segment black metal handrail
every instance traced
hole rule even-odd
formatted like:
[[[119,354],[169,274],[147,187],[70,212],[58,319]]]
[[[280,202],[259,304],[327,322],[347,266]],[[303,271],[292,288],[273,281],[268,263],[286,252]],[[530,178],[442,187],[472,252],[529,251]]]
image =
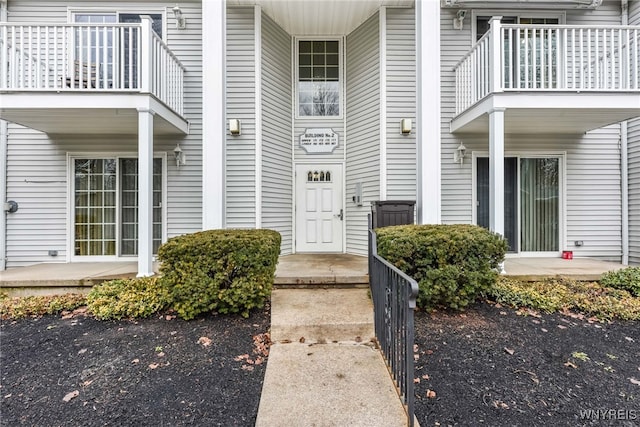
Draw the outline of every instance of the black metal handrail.
[[[398,389],[407,413],[408,425],[414,427],[414,337],[415,333],[414,322],[414,312],[418,290],[417,282],[377,254],[376,234],[373,229],[369,229],[369,277],[374,309],[374,321],[376,338]]]

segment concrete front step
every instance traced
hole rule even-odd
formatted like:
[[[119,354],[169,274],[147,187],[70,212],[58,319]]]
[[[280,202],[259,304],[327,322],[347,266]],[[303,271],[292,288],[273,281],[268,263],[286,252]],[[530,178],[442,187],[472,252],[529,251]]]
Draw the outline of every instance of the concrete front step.
[[[373,313],[373,306],[367,289],[354,288],[336,289],[274,289],[271,298],[271,339],[275,342],[339,342],[343,341],[360,342],[369,342],[374,336]]]

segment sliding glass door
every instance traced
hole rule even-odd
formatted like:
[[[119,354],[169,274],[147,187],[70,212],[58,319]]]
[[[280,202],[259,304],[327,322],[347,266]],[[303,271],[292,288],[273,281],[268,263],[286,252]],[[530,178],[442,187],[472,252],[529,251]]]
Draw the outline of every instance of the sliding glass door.
[[[560,249],[561,187],[560,172],[560,157],[555,157],[512,156],[505,158],[504,206],[505,238],[507,239],[509,252],[520,253],[558,253]],[[489,162],[487,157],[478,157],[476,164],[476,224],[489,229]]]
[[[74,174],[74,235],[73,239],[74,245],[73,254],[80,257],[135,256],[138,252],[138,161],[134,158],[107,158],[99,159],[77,158],[73,160]],[[153,253],[156,253],[162,241],[163,160],[157,157],[153,163]]]

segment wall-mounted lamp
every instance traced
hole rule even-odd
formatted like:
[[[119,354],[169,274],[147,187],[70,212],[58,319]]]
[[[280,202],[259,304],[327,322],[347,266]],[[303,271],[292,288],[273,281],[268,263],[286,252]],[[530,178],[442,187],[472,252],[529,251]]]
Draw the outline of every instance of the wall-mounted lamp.
[[[176,5],[172,10],[174,14],[176,21],[176,28],[179,29],[185,29],[186,27],[186,19],[183,15],[182,11],[178,5],[176,3]]]
[[[458,10],[456,14],[456,16],[453,20],[453,28],[458,30],[462,30],[463,28],[463,24],[467,11],[465,10]]]
[[[239,119],[230,119],[229,122],[229,130],[231,135],[240,135],[241,133],[241,123]]]
[[[4,211],[8,213],[14,213],[18,211],[18,203],[14,201],[11,200],[4,203]]]
[[[454,152],[454,156],[453,158],[454,162],[458,163],[462,165],[464,161],[464,158],[466,154],[466,148],[461,141],[460,144],[456,149]]]
[[[181,165],[185,165],[186,163],[186,157],[182,150],[179,143],[173,150],[176,163],[176,167],[179,169]]]
[[[400,125],[402,134],[408,134],[411,132],[412,126],[412,120],[410,119],[401,119],[401,123]]]

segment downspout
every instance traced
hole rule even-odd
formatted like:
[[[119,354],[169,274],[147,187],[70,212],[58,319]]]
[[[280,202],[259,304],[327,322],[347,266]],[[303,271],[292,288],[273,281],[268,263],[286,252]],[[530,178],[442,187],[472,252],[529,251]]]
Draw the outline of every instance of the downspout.
[[[6,255],[7,243],[6,238],[7,222],[6,224],[7,213],[4,208],[7,197],[7,155],[8,133],[8,123],[4,120],[0,120],[0,208],[0,271],[6,270]],[[0,22],[7,22],[8,18],[7,7],[7,0],[0,0]]]
[[[622,265],[628,265],[629,261],[629,202],[628,179],[629,164],[628,163],[628,121],[621,122],[620,135],[621,167],[621,234],[622,260]],[[628,25],[628,0],[621,0],[621,25]]]

